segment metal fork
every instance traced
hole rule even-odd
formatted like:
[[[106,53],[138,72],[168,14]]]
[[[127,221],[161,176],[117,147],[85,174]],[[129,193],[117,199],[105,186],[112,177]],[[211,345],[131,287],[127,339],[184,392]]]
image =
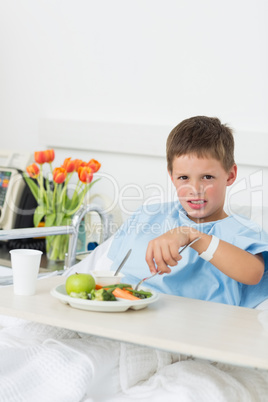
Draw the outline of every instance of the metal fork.
[[[143,282],[148,280],[152,278],[162,272],[160,271],[157,272],[150,276],[143,279],[135,286],[134,290],[138,290],[138,289]],[[201,238],[199,237],[195,239],[191,242],[183,247],[179,252],[180,255],[186,248],[187,248],[193,244]]]

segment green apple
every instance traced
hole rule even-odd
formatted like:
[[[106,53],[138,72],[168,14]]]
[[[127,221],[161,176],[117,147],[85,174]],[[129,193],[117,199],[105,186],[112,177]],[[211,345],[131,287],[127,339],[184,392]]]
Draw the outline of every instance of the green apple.
[[[67,294],[69,295],[72,293],[79,293],[83,292],[90,293],[94,288],[95,290],[95,280],[92,275],[84,273],[76,273],[74,274],[69,276],[66,280],[66,281],[65,285]]]

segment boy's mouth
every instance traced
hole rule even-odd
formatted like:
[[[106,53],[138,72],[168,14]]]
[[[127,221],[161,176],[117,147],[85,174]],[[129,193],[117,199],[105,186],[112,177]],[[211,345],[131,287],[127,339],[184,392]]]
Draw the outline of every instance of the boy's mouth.
[[[193,209],[200,209],[204,207],[207,202],[207,201],[203,199],[200,199],[196,200],[188,200],[187,202],[189,206]]]

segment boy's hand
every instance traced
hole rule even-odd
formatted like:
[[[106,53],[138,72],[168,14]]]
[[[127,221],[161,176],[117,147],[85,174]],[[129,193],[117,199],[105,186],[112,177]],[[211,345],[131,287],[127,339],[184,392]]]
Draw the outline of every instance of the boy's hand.
[[[199,255],[207,249],[211,241],[211,235],[205,234],[189,227],[177,227],[154,239],[149,242],[146,254],[146,261],[152,274],[157,272],[162,273],[171,273],[170,266],[176,266],[181,257],[179,253],[180,248],[188,244],[200,236],[200,240],[190,246],[197,251]],[[215,253],[210,262],[212,264],[223,273],[236,281],[249,285],[255,285],[259,283],[263,275],[265,267],[263,256],[260,254],[254,255],[247,251],[241,249],[221,239]]]
[[[190,228],[183,227],[179,227],[169,231],[162,235],[154,239],[149,242],[146,254],[146,261],[152,274],[153,274],[159,271],[162,273],[171,273],[169,266],[176,266],[181,258],[182,258],[179,253],[179,249],[187,244],[191,241],[190,236]]]

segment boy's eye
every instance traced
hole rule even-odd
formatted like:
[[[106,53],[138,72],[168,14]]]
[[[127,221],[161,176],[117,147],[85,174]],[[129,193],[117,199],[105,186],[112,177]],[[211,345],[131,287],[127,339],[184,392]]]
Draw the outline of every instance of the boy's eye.
[[[180,176],[179,175],[178,180],[187,180],[188,178],[188,176]]]
[[[203,175],[204,179],[210,180],[213,179],[213,176],[209,175],[204,175],[204,177]]]

